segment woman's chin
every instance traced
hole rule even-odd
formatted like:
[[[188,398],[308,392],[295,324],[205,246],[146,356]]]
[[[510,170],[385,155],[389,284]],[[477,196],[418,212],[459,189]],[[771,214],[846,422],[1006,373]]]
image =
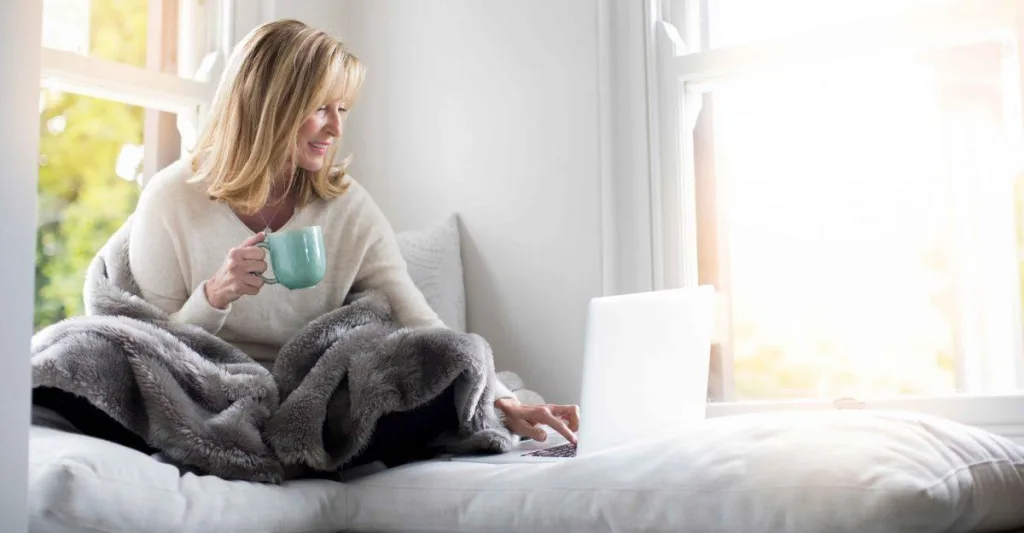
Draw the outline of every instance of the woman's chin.
[[[316,172],[320,170],[324,167],[326,158],[325,156],[306,156],[300,161],[298,166],[303,169],[310,172]]]

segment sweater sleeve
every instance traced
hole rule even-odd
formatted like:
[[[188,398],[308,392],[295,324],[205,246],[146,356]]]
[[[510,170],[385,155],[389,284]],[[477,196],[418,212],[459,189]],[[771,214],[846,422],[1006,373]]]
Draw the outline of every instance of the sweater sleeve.
[[[393,229],[373,200],[366,193],[364,206],[368,235],[367,247],[363,260],[358,269],[353,288],[358,291],[371,290],[382,290],[387,297],[396,321],[403,326],[412,328],[431,327],[445,327],[444,323],[430,306],[422,293],[415,285],[408,272],[407,264],[401,254]]]
[[[514,398],[515,396],[513,392],[503,383],[498,379],[496,377],[495,384],[495,400],[506,398]]]
[[[132,226],[128,252],[130,269],[144,300],[154,305],[170,315],[171,319],[178,322],[196,325],[215,335],[222,328],[231,308],[219,309],[210,304],[205,295],[205,281],[193,288],[186,286],[181,268],[182,260],[179,240],[161,207],[169,202],[160,202],[153,190],[146,190],[142,196],[132,218]]]

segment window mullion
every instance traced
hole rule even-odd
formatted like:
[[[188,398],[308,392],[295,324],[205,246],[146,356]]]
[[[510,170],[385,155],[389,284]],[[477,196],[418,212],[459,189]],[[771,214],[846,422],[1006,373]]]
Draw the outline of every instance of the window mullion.
[[[693,150],[692,127],[695,120],[694,95],[687,94],[685,83],[672,75],[665,76],[663,69],[659,69],[659,75],[655,76],[656,91],[654,98],[659,109],[658,116],[663,118],[653,123],[652,160],[656,162],[652,179],[653,248],[655,252],[655,289],[661,289],[697,285],[697,273],[694,183],[692,168]],[[655,45],[659,57],[673,57],[684,52],[685,45],[673,25],[660,20],[656,25]]]
[[[1016,101],[1008,101],[1007,108],[1008,123],[1013,125],[1011,153],[1020,154],[1024,146],[1024,45],[1024,0],[1018,0],[1015,5],[1014,31],[1015,37],[1015,55],[1016,63],[1012,78],[1015,82],[1016,92],[1011,98],[1015,97]],[[1024,391],[1024,303],[1018,300],[1017,315],[1017,323],[1019,327],[1015,340],[1017,351],[1013,354],[1015,365],[1014,372],[1017,388]],[[1011,162],[1015,169],[1022,166],[1021,160]],[[1017,264],[1019,269],[1024,257],[1017,257]],[[1024,191],[1014,189],[1013,193],[1024,195]],[[1017,227],[1016,232],[1024,232],[1024,227]],[[1017,242],[1021,242],[1022,238],[1019,234]],[[1018,277],[1018,284],[1022,279]]]
[[[179,0],[149,0],[149,29],[147,48],[147,66],[149,70],[178,75],[179,25]],[[177,159],[181,153],[181,139],[177,129],[177,114],[147,108],[144,114],[143,158],[143,180],[148,178]]]
[[[42,48],[42,78],[45,85],[85,95],[171,112],[177,112],[200,105],[209,100],[211,84],[181,78],[176,75],[146,69],[58,50]]]

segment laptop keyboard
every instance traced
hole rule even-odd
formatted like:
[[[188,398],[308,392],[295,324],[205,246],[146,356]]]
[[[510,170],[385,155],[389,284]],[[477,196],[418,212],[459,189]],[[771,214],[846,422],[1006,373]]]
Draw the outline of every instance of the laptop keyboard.
[[[524,456],[543,457],[576,457],[577,445],[572,443],[568,443],[554,447],[523,454]]]

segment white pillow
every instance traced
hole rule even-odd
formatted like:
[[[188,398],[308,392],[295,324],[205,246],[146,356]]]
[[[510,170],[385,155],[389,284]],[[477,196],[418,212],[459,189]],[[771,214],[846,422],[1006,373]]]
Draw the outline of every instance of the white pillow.
[[[715,418],[664,437],[650,439],[555,464],[492,464],[432,461],[384,472],[348,483],[349,528],[360,531],[448,532],[499,531],[745,533],[975,533],[1015,531],[1024,526],[1024,448],[991,433],[932,416],[902,412],[836,411],[750,415]]]
[[[430,227],[402,232],[396,235],[401,253],[408,265],[408,271],[414,283],[424,295],[428,303],[446,325],[453,330],[466,332],[465,294],[458,221],[457,215],[451,214],[442,222]]]
[[[265,531],[298,532],[351,530],[421,532],[528,531],[731,533],[969,533],[1002,532],[1024,527],[1024,448],[988,432],[930,416],[909,413],[841,411],[752,415],[712,419],[663,438],[654,438],[558,464],[497,465],[429,460],[342,483],[306,479],[273,486],[185,474],[144,454],[107,441],[39,426],[30,428],[29,508],[33,531],[105,531],[196,532]]]
[[[278,485],[231,481],[208,475],[182,474],[177,467],[160,462],[141,452],[107,441],[75,433],[35,425],[30,428],[28,504],[30,531],[61,533],[109,532],[190,533],[217,532],[325,532],[347,530],[346,485],[326,480],[300,480]]]

